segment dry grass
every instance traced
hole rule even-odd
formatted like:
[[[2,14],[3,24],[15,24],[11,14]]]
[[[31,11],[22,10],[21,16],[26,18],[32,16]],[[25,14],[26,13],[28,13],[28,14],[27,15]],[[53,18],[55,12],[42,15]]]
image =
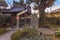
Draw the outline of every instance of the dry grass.
[[[56,17],[56,18],[60,17],[60,14],[51,14],[53,15],[49,14],[46,14],[47,17]]]

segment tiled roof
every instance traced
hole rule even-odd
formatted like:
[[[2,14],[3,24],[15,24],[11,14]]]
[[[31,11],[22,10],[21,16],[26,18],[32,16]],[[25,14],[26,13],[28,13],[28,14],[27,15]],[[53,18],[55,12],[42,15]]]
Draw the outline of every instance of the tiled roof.
[[[14,8],[10,10],[5,11],[1,11],[1,12],[6,13],[15,13],[25,10],[25,8],[23,7],[19,7],[21,8]]]

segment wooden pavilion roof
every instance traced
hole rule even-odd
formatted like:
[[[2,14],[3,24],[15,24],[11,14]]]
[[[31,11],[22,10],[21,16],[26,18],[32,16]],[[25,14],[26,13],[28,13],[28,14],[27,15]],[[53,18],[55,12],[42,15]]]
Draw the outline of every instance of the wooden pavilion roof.
[[[17,8],[13,8],[9,10],[7,9],[8,10],[4,10],[0,11],[0,12],[5,13],[17,13],[26,9],[23,7],[15,7]]]

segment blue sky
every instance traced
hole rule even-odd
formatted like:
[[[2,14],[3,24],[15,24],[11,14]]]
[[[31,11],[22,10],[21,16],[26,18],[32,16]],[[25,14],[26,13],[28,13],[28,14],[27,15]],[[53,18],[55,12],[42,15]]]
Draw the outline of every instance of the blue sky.
[[[54,10],[58,8],[60,8],[60,0],[57,0],[53,3],[55,4],[51,7],[52,9],[53,10]],[[13,4],[13,0],[5,0],[7,4],[12,6]],[[15,0],[16,2],[20,2],[20,0]],[[24,4],[26,1],[27,0],[24,0]]]
[[[60,0],[56,0],[54,3],[54,6],[59,6],[60,4]],[[10,4],[11,6],[13,4],[13,0],[5,0],[8,5]],[[20,2],[20,0],[15,0],[16,2]],[[27,0],[24,0],[24,4],[26,1]]]
[[[13,4],[13,0],[5,0],[8,6],[11,5],[12,7]],[[21,1],[19,0],[14,0],[14,1],[19,2]],[[24,0],[24,4],[26,1],[27,0]]]
[[[60,6],[60,0],[56,0],[54,4],[58,6],[59,4]]]
[[[51,10],[55,10],[59,8],[60,8],[60,0],[56,0],[54,3],[54,4],[51,8]]]
[[[13,6],[13,1],[13,0],[9,0],[5,0],[8,6],[10,5]],[[20,0],[15,0],[14,1],[19,2],[20,2]]]

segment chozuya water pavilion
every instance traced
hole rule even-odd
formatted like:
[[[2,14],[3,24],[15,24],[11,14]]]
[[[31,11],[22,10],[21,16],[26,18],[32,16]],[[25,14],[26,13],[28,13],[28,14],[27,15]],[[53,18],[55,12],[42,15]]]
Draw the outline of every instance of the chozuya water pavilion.
[[[0,11],[2,14],[11,14],[12,18],[12,27],[14,27],[14,19],[15,17],[17,21],[16,26],[17,30],[19,27],[19,21],[20,15],[26,13],[28,11],[23,7],[15,7],[17,8],[13,8],[9,10],[4,10]]]
[[[26,13],[27,11],[23,3],[23,0],[22,2],[21,0],[22,3],[18,2],[20,3],[14,2],[14,3],[12,8],[10,10],[8,6],[7,8],[7,5],[5,1],[3,0],[1,1],[0,2],[0,12],[3,14],[11,14],[12,18],[12,28],[14,25],[14,18],[18,19],[17,20],[16,27],[19,28],[19,21],[20,15]],[[3,2],[3,3],[2,4],[2,2]]]

